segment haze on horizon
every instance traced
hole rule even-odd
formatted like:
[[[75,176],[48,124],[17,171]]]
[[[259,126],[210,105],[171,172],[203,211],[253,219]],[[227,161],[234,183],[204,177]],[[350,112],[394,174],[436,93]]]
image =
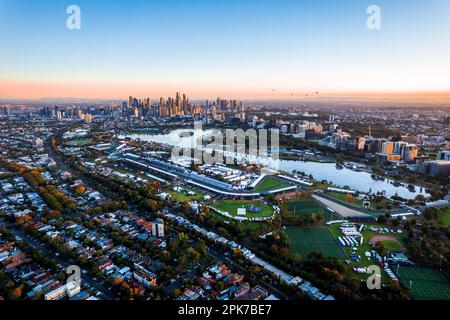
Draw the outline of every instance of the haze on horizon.
[[[243,99],[290,99],[295,100],[325,98],[403,99],[450,100],[450,0],[377,0],[319,1],[269,0],[222,0],[216,1],[196,0],[188,1],[160,0],[127,2],[122,0],[112,2],[80,0],[64,1],[0,0],[0,99],[41,99],[45,97],[91,99],[123,99],[129,95],[141,97],[173,96],[175,92],[184,92],[193,98],[233,97]],[[66,8],[73,3],[81,7],[82,30],[68,30],[66,26]],[[375,4],[381,8],[382,29],[377,32],[366,28],[367,6]]]

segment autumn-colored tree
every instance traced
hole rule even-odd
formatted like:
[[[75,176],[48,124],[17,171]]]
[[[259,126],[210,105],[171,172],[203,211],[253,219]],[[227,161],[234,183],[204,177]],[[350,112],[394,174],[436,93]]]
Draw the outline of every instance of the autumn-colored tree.
[[[49,213],[45,216],[50,219],[55,219],[60,217],[61,216],[61,212],[57,210],[53,210],[49,212]]]
[[[27,213],[26,215],[19,217],[16,218],[16,222],[20,225],[23,225],[32,219]]]
[[[83,185],[79,185],[79,186],[75,188],[74,192],[76,195],[80,195],[84,193],[86,190],[84,186]]]
[[[270,248],[270,252],[275,255],[279,254],[278,253],[278,246],[276,244],[272,244],[272,246]]]
[[[19,287],[15,287],[17,288],[12,289],[9,294],[10,299],[13,300],[17,300],[21,298],[22,294],[22,289]]]
[[[158,202],[152,199],[148,199],[144,201],[144,205],[146,208],[147,209],[153,211],[151,212],[156,212],[158,209]]]
[[[181,294],[181,293],[180,289],[175,289],[173,293],[174,298],[179,298]]]
[[[351,194],[347,194],[345,197],[348,202],[354,202],[354,196]]]
[[[210,212],[210,210],[208,206],[203,206],[201,212],[202,210],[202,214],[205,215],[209,214]]]
[[[116,286],[120,285],[122,282],[122,278],[118,276],[119,277],[115,277],[113,280],[113,284]]]

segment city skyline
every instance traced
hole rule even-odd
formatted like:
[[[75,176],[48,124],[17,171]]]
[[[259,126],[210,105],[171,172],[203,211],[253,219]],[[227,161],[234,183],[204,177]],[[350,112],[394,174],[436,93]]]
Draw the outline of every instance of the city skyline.
[[[338,97],[381,99],[450,99],[450,63],[448,59],[450,52],[449,3],[441,0],[404,2],[400,1],[377,1],[382,17],[381,30],[369,30],[366,25],[368,1],[348,1],[342,4],[324,1],[298,3],[294,1],[222,2],[197,1],[188,3],[153,1],[138,1],[124,12],[121,2],[106,5],[103,1],[76,1],[81,10],[82,30],[67,30],[66,25],[68,1],[43,1],[39,2],[1,0],[0,5],[0,38],[5,49],[0,52],[0,99],[78,98],[83,99],[123,99],[128,96],[169,96],[178,91],[185,92],[193,99],[221,97],[233,97],[239,99],[305,99]]]

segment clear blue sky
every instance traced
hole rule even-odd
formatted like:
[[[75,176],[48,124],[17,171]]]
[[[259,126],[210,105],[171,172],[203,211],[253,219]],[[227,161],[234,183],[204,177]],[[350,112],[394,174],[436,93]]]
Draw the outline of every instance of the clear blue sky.
[[[214,91],[240,95],[251,94],[274,88],[284,92],[313,90],[350,92],[361,91],[450,91],[450,1],[446,0],[291,0],[183,0],[111,1],[89,0],[0,0],[0,80],[18,85],[25,83],[44,84],[90,84],[92,88],[108,84],[119,87],[154,88],[161,91],[179,88],[197,96],[210,94]],[[371,3],[381,7],[382,19],[382,31],[371,31],[366,28],[366,9]],[[66,7],[72,3],[81,7],[82,29],[78,31],[66,30]],[[67,88],[52,88],[68,96]],[[79,88],[73,94],[81,94],[86,89]],[[0,96],[8,96],[8,92],[0,92]],[[43,89],[42,96],[49,94]]]

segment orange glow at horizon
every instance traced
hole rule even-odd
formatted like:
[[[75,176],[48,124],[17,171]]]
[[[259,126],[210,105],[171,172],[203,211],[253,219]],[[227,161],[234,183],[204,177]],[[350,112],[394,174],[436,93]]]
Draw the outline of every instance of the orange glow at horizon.
[[[108,83],[104,84],[92,83],[59,83],[51,82],[45,83],[3,80],[0,79],[0,99],[25,99],[33,100],[49,98],[107,99],[122,100],[129,96],[158,98],[172,96],[177,92],[182,92],[193,98],[212,98],[216,97],[246,99],[273,99],[300,100],[318,98],[391,99],[405,99],[418,100],[422,99],[435,100],[450,100],[450,91],[442,92],[342,92],[334,91],[321,92],[301,90],[295,93],[286,90],[245,88],[235,88],[225,89],[212,86],[208,87],[195,85],[188,87],[180,87],[175,84],[171,85],[123,83]]]

